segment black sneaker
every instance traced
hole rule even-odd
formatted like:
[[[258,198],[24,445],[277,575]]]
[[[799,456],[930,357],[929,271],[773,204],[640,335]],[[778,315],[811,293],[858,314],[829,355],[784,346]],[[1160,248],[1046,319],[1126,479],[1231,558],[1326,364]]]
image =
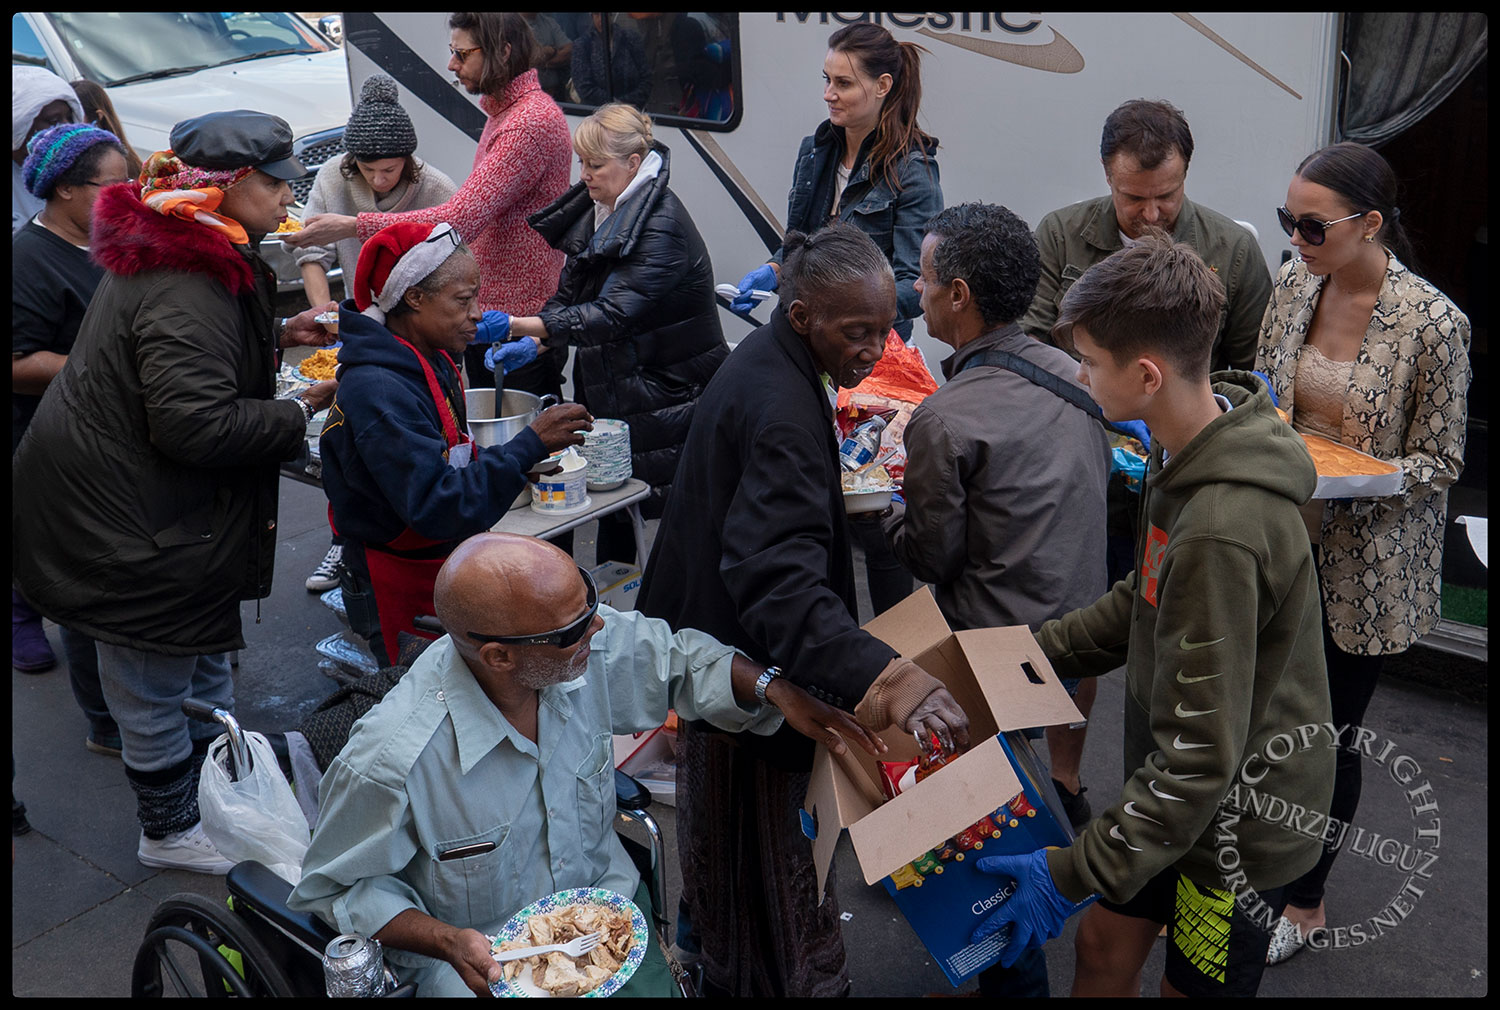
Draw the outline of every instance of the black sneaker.
[[[30,832],[32,827],[26,817],[26,809],[23,803],[15,799],[13,794],[13,836],[20,836]]]
[[[1092,818],[1091,806],[1083,794],[1087,792],[1087,787],[1081,785],[1076,793],[1068,791],[1063,784],[1053,778],[1052,783],[1056,790],[1072,827],[1076,831],[1082,830]]]

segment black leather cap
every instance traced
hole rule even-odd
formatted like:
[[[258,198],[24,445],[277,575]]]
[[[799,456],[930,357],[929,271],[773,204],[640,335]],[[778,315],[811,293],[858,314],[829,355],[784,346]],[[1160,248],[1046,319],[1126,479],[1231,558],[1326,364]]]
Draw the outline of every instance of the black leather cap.
[[[285,120],[273,115],[247,110],[233,110],[208,114],[179,122],[172,128],[169,141],[173,152],[186,164],[205,169],[230,170],[250,166],[283,181],[304,177],[309,172],[293,154],[292,132]]]

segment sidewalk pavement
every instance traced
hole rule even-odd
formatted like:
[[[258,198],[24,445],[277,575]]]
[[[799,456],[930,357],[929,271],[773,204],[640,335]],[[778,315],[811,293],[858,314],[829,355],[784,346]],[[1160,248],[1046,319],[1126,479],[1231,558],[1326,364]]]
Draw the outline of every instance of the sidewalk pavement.
[[[131,965],[152,909],[174,893],[189,891],[223,900],[224,878],[143,867],[134,858],[139,837],[134,801],[119,760],[90,753],[82,747],[87,726],[68,689],[60,647],[58,668],[41,676],[12,673],[14,792],[26,805],[33,831],[14,840],[12,993],[21,996],[128,996]],[[1306,953],[1267,971],[1260,993],[1283,996],[1479,996],[1488,992],[1488,899],[1487,722],[1485,708],[1451,693],[1387,677],[1375,694],[1366,723],[1393,746],[1384,764],[1367,763],[1359,824],[1388,838],[1429,847],[1415,832],[1435,816],[1442,821],[1438,858],[1407,916],[1377,939],[1340,949]],[[283,480],[276,577],[271,598],[243,606],[246,641],[237,672],[237,715],[248,729],[274,730],[292,727],[336,686],[319,672],[313,643],[340,630],[339,621],[302,584],[329,546],[323,499],[315,489]],[[846,838],[835,862],[853,996],[961,995],[976,989],[972,983],[955,994],[880,886],[866,887]],[[1409,875],[1374,859],[1347,852],[1336,862],[1329,884],[1329,925],[1366,925],[1393,901]],[[1122,777],[1119,718],[1126,688],[1119,672],[1102,679],[1085,754],[1083,779],[1096,814],[1117,800]],[[1053,995],[1067,995],[1072,978],[1074,919],[1063,936],[1046,947]],[[670,909],[679,890],[672,809],[654,806],[668,840]],[[1143,995],[1156,995],[1166,941],[1159,939],[1143,973]],[[593,552],[587,528],[577,537],[576,552],[586,560]],[[1413,815],[1412,809],[1433,800],[1440,809]],[[1406,796],[1427,780],[1431,793]],[[1404,787],[1393,776],[1413,778]]]

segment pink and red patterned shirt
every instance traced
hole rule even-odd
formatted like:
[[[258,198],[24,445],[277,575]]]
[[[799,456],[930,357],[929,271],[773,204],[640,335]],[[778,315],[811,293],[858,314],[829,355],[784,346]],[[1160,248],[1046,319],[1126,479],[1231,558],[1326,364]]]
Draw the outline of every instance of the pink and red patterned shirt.
[[[535,315],[556,291],[565,255],[549,246],[527,223],[527,217],[551,204],[568,188],[572,147],[566,119],[556,102],[541,90],[535,69],[514,78],[498,96],[484,95],[479,104],[489,117],[481,136],[470,176],[447,202],[435,207],[399,213],[360,213],[357,217],[357,234],[362,243],[387,226],[410,221],[449,222],[474,252],[481,274],[479,299],[482,310],[497,309],[515,315]]]

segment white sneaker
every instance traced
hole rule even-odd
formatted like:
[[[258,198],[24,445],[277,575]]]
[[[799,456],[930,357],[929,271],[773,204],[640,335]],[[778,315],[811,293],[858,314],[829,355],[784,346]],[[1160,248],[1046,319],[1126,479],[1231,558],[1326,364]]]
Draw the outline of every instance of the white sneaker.
[[[183,832],[172,833],[161,839],[151,839],[142,834],[138,849],[138,861],[146,866],[174,869],[217,875],[225,875],[235,864],[223,857],[205,833],[201,821]]]
[[[339,574],[341,566],[342,545],[333,545],[329,549],[323,560],[315,571],[305,582],[306,589],[311,592],[323,592],[339,586]]]

